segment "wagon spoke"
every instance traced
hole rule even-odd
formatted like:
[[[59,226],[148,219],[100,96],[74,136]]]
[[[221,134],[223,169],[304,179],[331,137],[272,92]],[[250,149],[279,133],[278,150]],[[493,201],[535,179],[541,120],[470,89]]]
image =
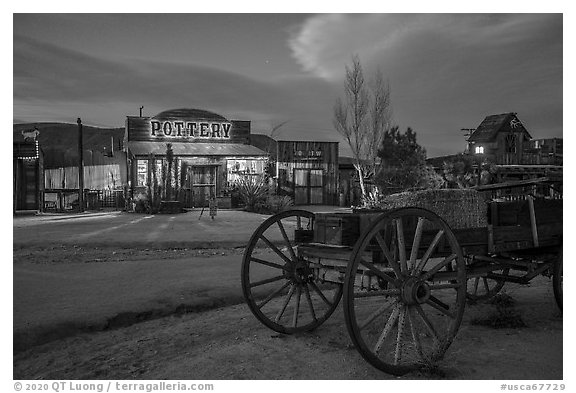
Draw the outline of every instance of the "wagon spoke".
[[[406,313],[406,309],[407,308],[403,307],[402,308],[399,315],[398,324],[398,329],[397,334],[396,345],[394,355],[394,364],[399,364],[397,363],[401,360],[402,344],[402,337],[404,326]]]
[[[284,285],[277,290],[272,293],[265,298],[257,307],[260,309],[266,304],[273,298],[276,296],[289,285],[291,284],[288,280]]]
[[[451,254],[451,255],[447,257],[441,262],[425,273],[421,278],[422,280],[426,280],[430,278],[435,274],[448,265],[457,258],[457,254]]]
[[[403,223],[401,217],[395,220],[396,222],[397,236],[399,255],[401,270],[402,272],[407,273],[408,271],[405,244],[403,228]]]
[[[281,308],[275,318],[275,322],[278,323],[280,319],[281,319],[288,304],[294,292],[294,285],[292,285]]]
[[[259,286],[273,282],[283,279],[285,279],[285,276],[283,275],[279,275],[281,276],[277,276],[262,280],[251,283],[250,286],[252,288],[258,286]]]
[[[416,273],[420,273],[422,271],[426,264],[428,260],[434,251],[444,233],[444,229],[440,229],[432,241],[427,250],[418,264],[415,270]]]
[[[429,300],[426,303],[432,307],[438,310],[451,318],[455,317],[454,313],[450,311],[450,307],[446,304],[434,296],[430,296]]]
[[[294,313],[293,318],[293,327],[295,328],[297,327],[299,310],[301,297],[301,286],[298,286],[297,288],[296,301]]]
[[[381,315],[388,310],[392,306],[397,304],[397,302],[394,298],[391,303],[387,303],[385,304],[375,311],[369,316],[360,324],[359,325],[359,329],[362,330],[365,328],[377,318],[377,317]]]
[[[407,315],[410,326],[413,342],[417,352],[421,359],[424,357],[422,347],[418,333],[416,330],[415,321],[412,316],[413,309],[410,306],[407,310]]]
[[[286,270],[286,269],[284,266],[271,262],[261,259],[255,257],[251,257],[250,260],[257,263],[271,267],[279,269]]]
[[[396,304],[396,305],[389,318],[388,319],[386,324],[374,348],[374,352],[377,353],[379,352],[385,340],[390,333],[396,322],[399,314],[400,304]]]
[[[281,220],[278,220],[277,223],[278,226],[290,253],[293,261],[297,261],[297,258],[291,244]]]
[[[385,242],[380,233],[376,233],[375,237],[385,257],[386,258],[397,277],[398,278],[402,277],[401,269],[396,260],[390,253],[390,251],[386,245]]]
[[[472,294],[477,295],[479,282],[480,278],[481,277],[477,277],[475,278],[474,287],[474,293]]]
[[[388,275],[382,271],[376,268],[372,263],[365,260],[364,259],[360,259],[360,263],[366,267],[372,272],[379,277],[388,282],[396,286],[396,280]]]
[[[268,239],[262,234],[260,237],[268,246],[271,249],[277,254],[286,262],[290,264],[292,261],[283,253]]]
[[[423,230],[424,224],[424,218],[419,216],[418,220],[411,251],[409,264],[411,268],[411,271],[414,271],[416,267],[416,260],[419,248]]]
[[[416,306],[415,304],[415,309],[429,331],[432,335],[433,339],[437,342],[441,341],[440,340],[438,335],[432,324],[419,304],[417,304]]]
[[[315,321],[317,320],[310,293],[307,283],[304,287],[307,300],[312,316],[313,320]]]
[[[328,306],[332,306],[332,304],[325,296],[313,281],[310,284],[314,291],[318,293],[318,294],[322,299]]]
[[[488,283],[488,279],[485,277],[483,277],[483,281],[486,292],[486,293],[490,292],[490,289]]]

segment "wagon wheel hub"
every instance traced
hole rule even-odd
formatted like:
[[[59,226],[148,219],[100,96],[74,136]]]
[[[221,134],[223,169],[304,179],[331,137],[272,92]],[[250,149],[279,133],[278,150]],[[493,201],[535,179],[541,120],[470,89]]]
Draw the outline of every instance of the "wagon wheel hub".
[[[312,269],[310,269],[309,264],[305,259],[299,258],[289,264],[285,264],[285,274],[287,278],[296,283],[301,284],[308,282],[313,275]]]
[[[403,284],[401,290],[401,297],[403,302],[408,305],[421,304],[425,303],[430,298],[431,292],[429,285],[424,281],[414,278],[408,278]]]

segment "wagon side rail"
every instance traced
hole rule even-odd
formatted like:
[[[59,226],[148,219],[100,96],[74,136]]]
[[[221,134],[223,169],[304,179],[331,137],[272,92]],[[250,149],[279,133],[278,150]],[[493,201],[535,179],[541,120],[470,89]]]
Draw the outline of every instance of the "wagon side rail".
[[[562,199],[563,191],[562,182],[562,176],[550,176],[521,180],[517,180],[493,184],[471,187],[482,193],[489,200],[504,201],[509,200],[524,200],[530,197],[548,199]]]

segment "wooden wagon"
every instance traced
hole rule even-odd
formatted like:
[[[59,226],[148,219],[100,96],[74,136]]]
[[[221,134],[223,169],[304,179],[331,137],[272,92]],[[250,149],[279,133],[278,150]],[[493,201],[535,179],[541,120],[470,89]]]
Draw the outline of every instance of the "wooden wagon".
[[[252,312],[261,323],[278,332],[288,334],[312,330],[321,325],[334,311],[343,297],[344,316],[348,332],[355,346],[364,358],[375,367],[390,374],[399,375],[429,365],[442,358],[456,334],[461,322],[467,298],[476,301],[494,296],[507,282],[527,283],[538,275],[550,276],[557,305],[562,309],[562,180],[541,178],[476,188],[479,194],[486,195],[485,226],[453,228],[438,214],[420,207],[407,207],[376,212],[370,211],[339,214],[316,214],[301,210],[286,211],[269,218],[255,231],[245,251],[242,267],[242,286],[245,299]]]

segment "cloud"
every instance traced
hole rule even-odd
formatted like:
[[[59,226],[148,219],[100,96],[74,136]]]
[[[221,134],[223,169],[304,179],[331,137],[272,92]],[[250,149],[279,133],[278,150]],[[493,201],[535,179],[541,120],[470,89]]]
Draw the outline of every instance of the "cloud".
[[[183,64],[148,61],[110,61],[17,35],[14,39],[14,98],[16,106],[14,116],[23,119],[35,106],[39,112],[50,116],[50,120],[57,120],[57,113],[70,117],[65,111],[76,113],[89,110],[100,115],[99,119],[93,118],[96,123],[116,126],[123,123],[125,115],[130,114],[140,105],[145,105],[148,111],[180,107],[201,108],[220,113],[228,117],[243,116],[265,129],[278,122],[289,120],[294,123],[305,119],[313,124],[329,123],[333,94],[332,87],[325,82],[312,77],[295,77],[268,82],[255,80],[238,74],[193,64]],[[319,113],[328,118],[318,122]],[[119,112],[118,107],[131,112]]]
[[[544,137],[561,135],[562,123],[562,14],[406,14],[346,15],[322,15],[309,17],[292,35],[288,43],[294,58],[306,72],[328,81],[341,83],[344,76],[344,65],[349,64],[354,53],[360,57],[365,73],[369,77],[378,67],[390,82],[395,120],[404,127],[411,126],[415,128],[421,141],[432,154],[460,151],[464,143],[458,132],[459,128],[477,126],[486,115],[514,111],[535,128],[533,134]]]

